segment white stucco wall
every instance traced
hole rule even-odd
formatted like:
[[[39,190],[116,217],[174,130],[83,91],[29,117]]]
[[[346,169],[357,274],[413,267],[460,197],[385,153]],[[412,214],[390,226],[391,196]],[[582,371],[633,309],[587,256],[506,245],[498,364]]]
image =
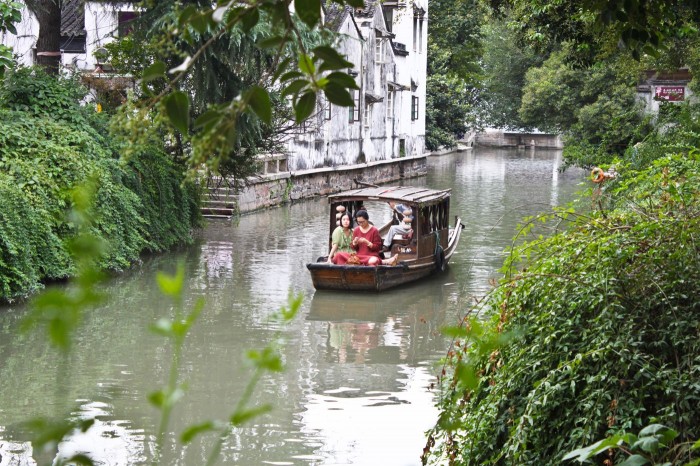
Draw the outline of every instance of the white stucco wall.
[[[118,3],[86,1],[84,6],[85,12],[86,53],[62,53],[61,60],[62,65],[67,68],[76,68],[82,70],[94,70],[95,64],[94,52],[100,47],[114,40],[117,35],[118,17],[118,11],[134,11],[135,7],[130,3],[126,2]],[[34,49],[39,33],[39,25],[33,13],[25,6],[22,10],[22,20],[16,25],[17,35],[6,33],[0,33],[0,42],[13,48],[14,54],[18,56],[19,65],[30,66],[34,64]]]

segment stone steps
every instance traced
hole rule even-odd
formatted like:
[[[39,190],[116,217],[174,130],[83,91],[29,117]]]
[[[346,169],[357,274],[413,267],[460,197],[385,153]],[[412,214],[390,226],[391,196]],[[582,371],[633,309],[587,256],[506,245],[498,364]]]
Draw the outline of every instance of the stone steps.
[[[231,189],[227,187],[206,187],[204,193],[200,210],[203,217],[215,219],[228,219],[235,215],[238,211],[238,195]]]

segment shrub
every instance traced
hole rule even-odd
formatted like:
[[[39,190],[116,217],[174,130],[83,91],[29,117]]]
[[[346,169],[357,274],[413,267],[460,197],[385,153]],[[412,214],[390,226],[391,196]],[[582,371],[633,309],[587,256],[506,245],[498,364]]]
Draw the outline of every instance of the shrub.
[[[12,178],[0,172],[0,297],[8,300],[25,295],[40,288],[40,280],[47,277],[55,279],[65,276],[70,270],[70,261],[62,246],[61,240],[53,233],[45,216],[33,207],[25,193],[20,189]]]
[[[668,156],[657,159],[650,168],[641,172],[629,171],[607,188],[613,210],[578,217],[567,231],[546,239],[538,239],[514,250],[503,282],[484,301],[483,308],[489,318],[487,335],[495,336],[515,331],[520,336],[508,343],[485,351],[481,336],[470,345],[459,345],[447,358],[453,373],[443,379],[440,421],[430,435],[428,461],[441,464],[446,459],[453,464],[502,464],[535,465],[558,464],[565,453],[616,432],[635,432],[654,421],[667,425],[680,433],[675,443],[700,437],[700,301],[700,241],[700,157],[692,151],[689,156]],[[464,362],[470,362],[471,371],[465,369]]]
[[[3,224],[0,230],[0,300],[8,300],[39,288],[41,281],[64,278],[74,273],[74,266],[63,243],[75,235],[75,226],[67,215],[71,206],[71,190],[89,180],[96,184],[95,202],[91,212],[93,233],[108,245],[100,266],[110,270],[122,270],[138,260],[142,250],[162,251],[178,243],[191,240],[191,229],[199,225],[198,194],[192,183],[185,183],[184,171],[162,150],[162,143],[136,147],[127,163],[118,161],[118,138],[106,138],[106,123],[78,105],[77,98],[83,95],[76,82],[53,79],[36,70],[22,69],[10,76],[0,91],[0,170],[3,174],[1,203]]]

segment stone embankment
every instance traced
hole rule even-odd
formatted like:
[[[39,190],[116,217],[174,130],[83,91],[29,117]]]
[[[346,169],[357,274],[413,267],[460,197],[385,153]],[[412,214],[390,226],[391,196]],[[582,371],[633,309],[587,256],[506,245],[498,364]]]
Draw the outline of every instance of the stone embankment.
[[[375,184],[381,184],[425,175],[427,171],[427,154],[419,156],[401,158],[340,167],[333,167],[290,172],[291,171],[264,174],[250,179],[247,187],[237,192],[228,186],[221,180],[215,180],[206,188],[202,208],[203,216],[210,218],[229,218],[234,215],[245,213],[290,202],[331,194],[357,187],[355,180]]]

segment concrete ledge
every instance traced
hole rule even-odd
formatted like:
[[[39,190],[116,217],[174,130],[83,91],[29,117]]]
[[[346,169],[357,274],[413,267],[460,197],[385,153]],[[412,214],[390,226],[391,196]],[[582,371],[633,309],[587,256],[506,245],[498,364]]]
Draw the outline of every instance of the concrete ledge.
[[[292,172],[268,174],[249,178],[247,186],[239,192],[228,194],[235,207],[235,213],[242,214],[295,201],[317,197],[355,188],[354,178],[374,185],[427,175],[427,153],[420,156],[406,157],[340,167],[330,167]]]

